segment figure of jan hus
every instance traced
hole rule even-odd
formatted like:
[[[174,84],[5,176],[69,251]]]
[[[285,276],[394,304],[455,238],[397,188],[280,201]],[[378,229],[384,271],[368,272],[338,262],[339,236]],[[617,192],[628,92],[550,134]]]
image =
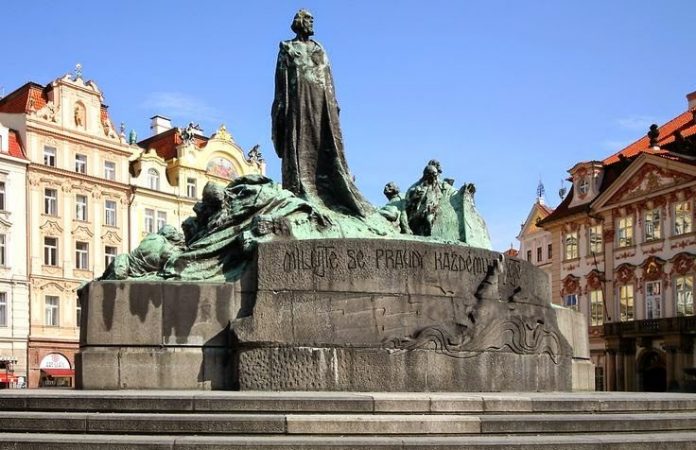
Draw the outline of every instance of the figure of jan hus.
[[[275,96],[272,108],[272,137],[276,152],[282,160],[282,173],[283,187],[312,204],[350,215],[366,216],[373,208],[361,195],[354,184],[346,163],[339,121],[339,110],[335,96],[332,76],[328,58],[321,44],[309,38],[313,35],[313,16],[307,10],[300,10],[294,17],[291,28],[297,35],[294,39],[281,42],[276,69]]]

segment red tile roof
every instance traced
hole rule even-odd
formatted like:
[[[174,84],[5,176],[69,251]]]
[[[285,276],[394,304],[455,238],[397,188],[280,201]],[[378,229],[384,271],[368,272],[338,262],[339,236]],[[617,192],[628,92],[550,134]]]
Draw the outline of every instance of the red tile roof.
[[[33,82],[29,82],[7,95],[0,100],[0,112],[13,113],[23,113],[38,110],[45,106],[47,102],[47,94],[46,90],[43,86]]]
[[[9,130],[9,137],[8,141],[9,143],[8,154],[11,156],[22,159],[27,159],[24,153],[19,136],[15,130]]]
[[[686,111],[663,125],[659,129],[658,145],[664,145],[674,141],[674,134],[679,130],[685,138],[686,137],[696,133],[696,125],[694,122],[694,112],[690,111]],[[658,154],[666,152],[660,150],[655,151],[650,148],[650,141],[647,134],[636,141],[618,152],[603,160],[603,164],[609,164],[619,161],[619,154],[628,157],[635,156],[643,152],[656,153]]]
[[[176,147],[182,144],[183,142],[178,128],[175,127],[168,130],[143,140],[138,143],[138,146],[146,150],[153,149],[156,151],[157,155],[166,160],[174,158],[177,156]],[[205,145],[208,140],[208,137],[199,136],[195,136],[195,145],[199,148]]]
[[[692,164],[696,163],[661,148],[655,149],[650,146],[650,140],[647,134],[620,151],[606,158],[602,162],[604,169],[604,176],[599,192],[604,192],[630,164],[635,157],[642,153],[652,154],[664,158]],[[662,147],[674,141],[678,131],[684,138],[696,134],[696,111],[686,111],[659,127],[658,146]],[[573,197],[573,187],[554,212],[539,222],[541,226],[572,215],[578,213],[589,211],[592,202],[572,207],[568,207]]]

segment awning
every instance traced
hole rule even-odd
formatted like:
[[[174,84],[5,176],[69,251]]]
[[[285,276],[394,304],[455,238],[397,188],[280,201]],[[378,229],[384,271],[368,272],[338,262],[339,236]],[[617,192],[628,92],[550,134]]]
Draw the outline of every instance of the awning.
[[[15,382],[17,381],[17,377],[15,375],[2,372],[0,372],[0,383],[6,383]]]
[[[67,377],[74,376],[74,369],[66,369],[48,368],[44,368],[40,371],[48,375],[55,377]]]

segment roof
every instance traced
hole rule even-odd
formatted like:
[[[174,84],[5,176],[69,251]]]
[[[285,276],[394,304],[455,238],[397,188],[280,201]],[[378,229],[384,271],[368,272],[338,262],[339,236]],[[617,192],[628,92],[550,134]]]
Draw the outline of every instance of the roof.
[[[29,82],[7,95],[0,100],[0,112],[11,113],[24,113],[38,110],[44,107],[48,101],[46,89],[45,87],[34,82]]]
[[[659,127],[658,148],[650,147],[650,139],[647,134],[626,147],[603,160],[604,174],[599,193],[604,192],[623,172],[637,156],[643,153],[656,155],[668,159],[694,164],[694,161],[688,160],[661,148],[675,141],[677,132],[683,137],[696,136],[696,111],[688,110]],[[589,211],[593,202],[568,207],[572,200],[574,191],[572,186],[568,194],[557,208],[548,216],[539,222],[540,227],[563,218]]]
[[[696,134],[696,124],[694,120],[695,111],[686,111],[659,127],[658,145],[661,146],[675,141],[675,133],[679,132],[685,137]],[[620,151],[603,160],[604,165],[609,164],[619,161],[619,156],[632,157],[644,152],[661,154],[666,152],[659,150],[656,151],[650,148],[650,140],[647,134]]]
[[[177,157],[177,147],[183,143],[180,131],[175,127],[138,142],[138,146],[147,150],[152,148],[156,151],[157,155],[166,160],[167,160]],[[208,138],[201,136],[195,136],[195,145],[200,148],[208,141]]]
[[[8,154],[16,158],[23,159],[27,159],[24,153],[23,148],[21,144],[21,140],[19,136],[15,130],[9,129],[9,137],[8,141],[9,143]]]

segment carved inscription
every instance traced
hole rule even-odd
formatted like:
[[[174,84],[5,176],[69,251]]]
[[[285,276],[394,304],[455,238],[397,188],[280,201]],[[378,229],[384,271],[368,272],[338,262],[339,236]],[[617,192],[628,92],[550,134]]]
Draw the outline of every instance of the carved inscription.
[[[340,248],[319,245],[311,248],[304,248],[300,245],[285,251],[282,263],[283,271],[287,273],[296,272],[312,272],[315,276],[324,277],[331,271],[342,268],[352,271],[399,270],[412,271],[465,272],[477,275],[486,274],[490,267],[496,262],[494,258],[472,254],[465,250],[461,251],[425,251],[421,249],[407,248],[403,249],[391,248]],[[516,260],[507,260],[503,274],[505,283],[516,284],[520,280],[521,272],[520,262]]]

